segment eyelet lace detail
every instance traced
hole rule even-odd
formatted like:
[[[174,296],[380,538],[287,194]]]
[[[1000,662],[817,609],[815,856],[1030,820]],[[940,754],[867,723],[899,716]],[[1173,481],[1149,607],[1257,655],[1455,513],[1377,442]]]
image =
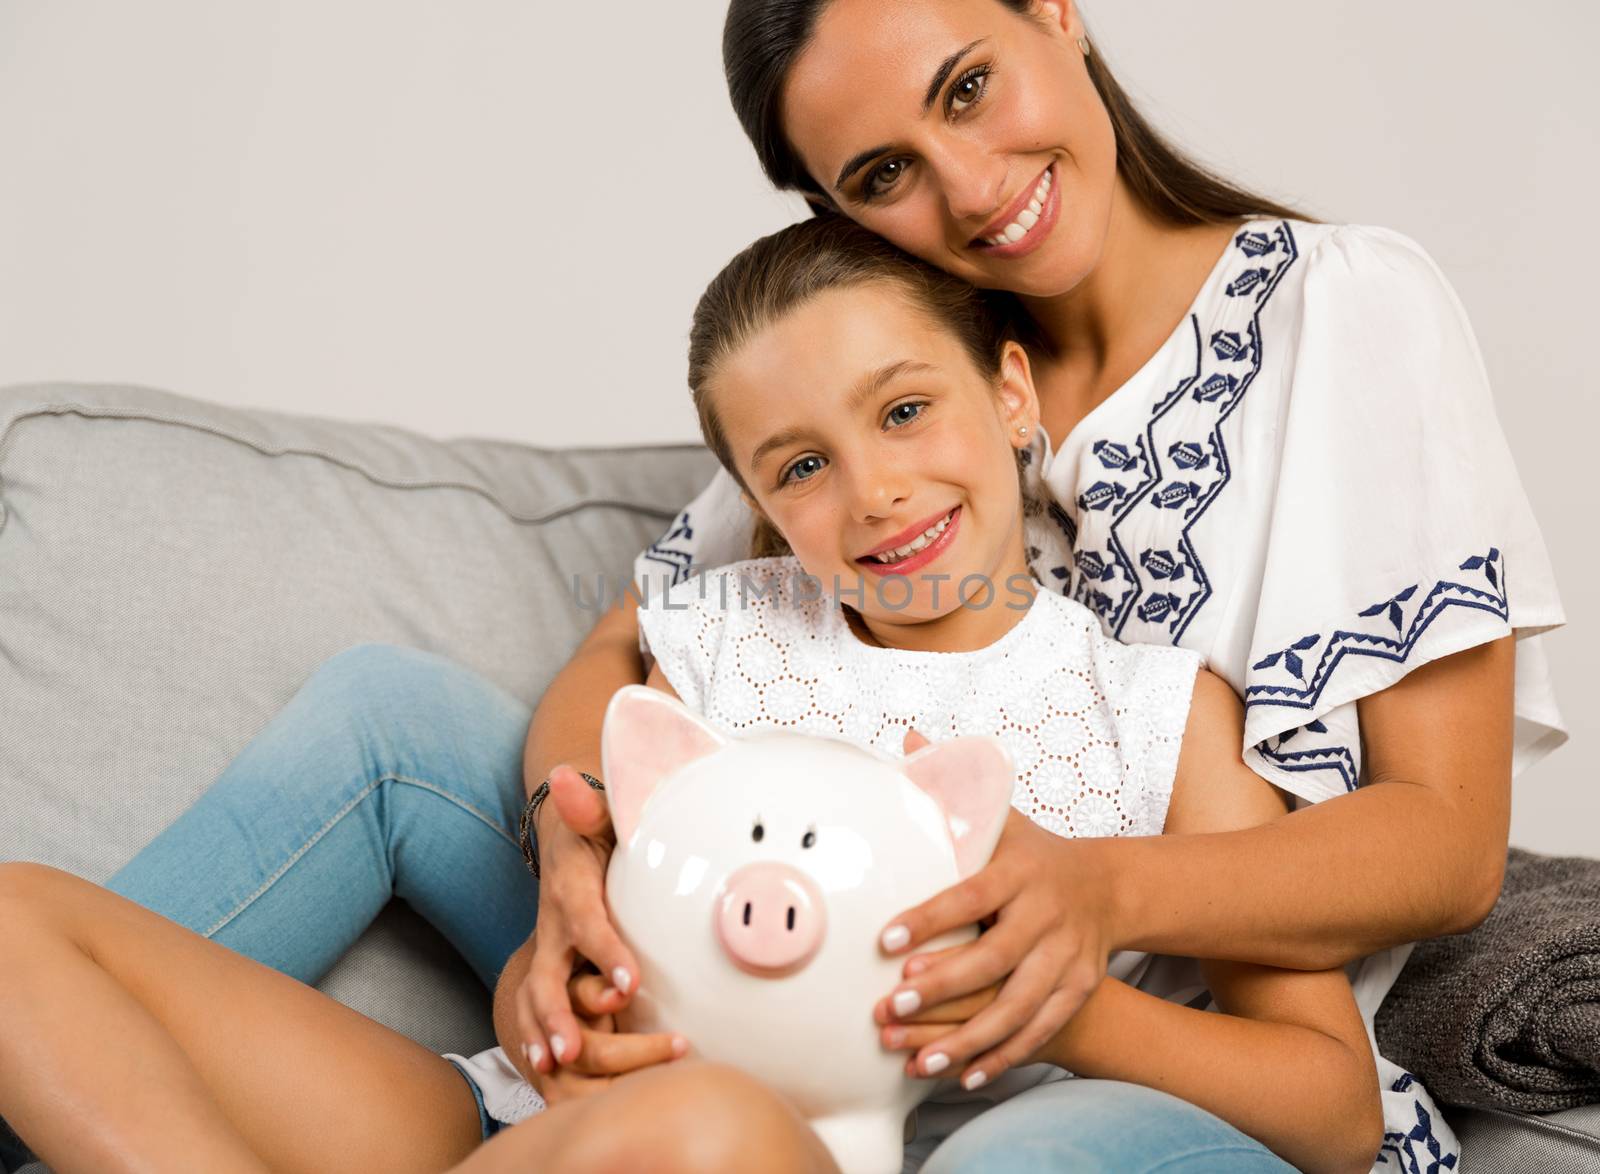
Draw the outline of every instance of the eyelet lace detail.
[[[1012,805],[1042,827],[1063,836],[1146,835],[1162,831],[1199,656],[1186,650],[1149,645],[1125,646],[1108,639],[1086,607],[1043,588],[1016,626],[988,648],[956,653],[912,652],[866,646],[850,631],[836,601],[806,597],[797,587],[802,572],[796,559],[788,557],[739,562],[674,586],[663,601],[639,611],[642,640],[685,703],[734,736],[784,730],[840,738],[899,756],[906,730],[914,727],[933,740],[971,734],[997,735],[1010,750],[1018,774]]]

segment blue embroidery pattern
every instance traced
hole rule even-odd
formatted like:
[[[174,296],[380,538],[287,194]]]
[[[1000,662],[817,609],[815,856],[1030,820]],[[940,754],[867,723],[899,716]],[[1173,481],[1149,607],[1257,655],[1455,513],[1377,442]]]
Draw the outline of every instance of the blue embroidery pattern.
[[[1075,548],[1078,531],[1076,524],[1054,498],[1047,495],[1044,501],[1044,512],[1049,519],[1064,535],[1066,542],[1066,548],[1069,552]],[[1048,573],[1056,583],[1061,594],[1069,594],[1071,590],[1071,572],[1068,566],[1058,564],[1050,567]],[[1037,548],[1030,548],[1029,559],[1031,564],[1038,556]]]
[[[690,521],[690,512],[686,509],[680,513],[666,533],[644,551],[643,556],[646,560],[664,564],[673,570],[673,577],[669,586],[688,580],[691,570],[693,553],[687,549],[675,549],[667,544],[680,539],[687,542],[693,541],[693,530]]]
[[[1245,690],[1245,708],[1270,705],[1304,709],[1314,708],[1336,669],[1345,656],[1372,656],[1404,664],[1429,626],[1449,607],[1464,607],[1488,612],[1503,620],[1510,619],[1503,556],[1498,548],[1468,558],[1456,569],[1480,574],[1489,587],[1441,579],[1421,598],[1407,624],[1404,607],[1416,596],[1419,584],[1413,584],[1359,612],[1359,617],[1376,621],[1377,631],[1336,630],[1324,642],[1321,634],[1311,634],[1251,665],[1253,673],[1276,669],[1295,678],[1296,683],[1250,683]],[[1324,644],[1309,676],[1304,669],[1316,645]],[[1389,635],[1383,628],[1393,628],[1394,636]]]
[[[1105,533],[1104,549],[1081,551],[1075,560],[1078,572],[1070,593],[1098,613],[1110,634],[1142,642],[1161,637],[1176,645],[1214,590],[1191,539],[1191,531],[1232,479],[1232,468],[1222,435],[1223,425],[1243,400],[1262,363],[1260,317],[1270,297],[1299,254],[1290,226],[1282,222],[1239,232],[1231,245],[1245,265],[1232,271],[1224,289],[1228,299],[1205,335],[1197,313],[1188,320],[1194,335],[1195,367],[1155,404],[1142,434],[1128,439],[1101,438],[1089,449],[1100,474],[1081,491],[1076,504],[1086,532]],[[1144,506],[1163,515],[1155,524],[1162,540],[1130,550],[1131,534],[1151,529],[1151,517],[1138,511]],[[1124,629],[1134,620],[1157,630],[1129,637]],[[1158,444],[1158,427],[1168,434]]]
[[[1299,773],[1330,771],[1336,773],[1345,791],[1355,790],[1359,781],[1359,769],[1354,755],[1347,746],[1337,744],[1284,750],[1285,745],[1302,732],[1327,735],[1328,727],[1320,721],[1312,721],[1303,726],[1285,732],[1257,745],[1254,749],[1263,759],[1286,772]]]
[[[1456,569],[1480,574],[1489,591],[1476,584],[1442,580],[1418,600],[1420,584],[1413,584],[1361,610],[1357,617],[1371,621],[1368,631],[1336,630],[1325,641],[1321,633],[1311,633],[1251,664],[1252,674],[1276,674],[1280,681],[1260,681],[1253,675],[1245,685],[1246,711],[1259,706],[1282,706],[1301,709],[1314,709],[1344,656],[1375,656],[1403,664],[1433,621],[1448,607],[1471,607],[1507,619],[1509,615],[1503,556],[1497,547],[1482,555],[1473,555]],[[1283,771],[1293,773],[1331,772],[1345,791],[1356,789],[1359,779],[1359,762],[1351,747],[1327,740],[1329,728],[1318,719],[1257,743],[1252,749],[1266,762]],[[1322,744],[1313,736],[1301,738],[1301,734],[1326,736]]]
[[[1391,1153],[1401,1169],[1406,1174],[1436,1174],[1456,1168],[1459,1156],[1456,1152],[1444,1153],[1442,1144],[1434,1134],[1432,1116],[1419,1100],[1413,1100],[1417,1121],[1408,1132],[1386,1131],[1377,1160],[1377,1165],[1389,1165]],[[1391,1087],[1392,1092],[1408,1092],[1416,1079],[1409,1073],[1404,1073]]]

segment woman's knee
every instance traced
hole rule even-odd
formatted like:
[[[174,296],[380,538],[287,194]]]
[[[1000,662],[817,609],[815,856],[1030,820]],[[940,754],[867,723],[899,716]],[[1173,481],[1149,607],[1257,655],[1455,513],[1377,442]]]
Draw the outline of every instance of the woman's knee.
[[[425,715],[452,701],[461,691],[461,678],[473,676],[470,671],[443,656],[408,647],[381,643],[363,643],[342,650],[320,664],[300,690],[300,695],[310,695],[317,703],[343,713],[387,719]]]
[[[395,645],[371,643],[353,646],[333,655],[316,669],[277,720],[293,727],[300,745],[320,747],[319,758],[358,753],[363,774],[413,776],[452,793],[463,789],[484,806],[498,806],[500,789],[520,787],[520,755],[531,713],[522,703],[469,668],[437,654]],[[326,772],[301,772],[299,777],[315,777]]]
[[[586,1152],[572,1155],[574,1168],[633,1170],[648,1168],[657,1174],[684,1172],[764,1170],[777,1174],[835,1170],[825,1148],[792,1106],[760,1082],[730,1067],[702,1062],[682,1061],[666,1067],[643,1072],[613,1086],[614,1102],[606,1107],[608,1119],[638,1122],[641,1128],[586,1131],[576,1143]]]
[[[1083,1169],[1160,1170],[1167,1174],[1207,1174],[1238,1171],[1289,1171],[1293,1168],[1225,1121],[1183,1099],[1142,1085],[1102,1079],[1072,1079],[1044,1085],[1001,1103],[957,1130],[930,1156],[923,1173],[1007,1171],[1022,1168],[1044,1171],[1067,1171]]]

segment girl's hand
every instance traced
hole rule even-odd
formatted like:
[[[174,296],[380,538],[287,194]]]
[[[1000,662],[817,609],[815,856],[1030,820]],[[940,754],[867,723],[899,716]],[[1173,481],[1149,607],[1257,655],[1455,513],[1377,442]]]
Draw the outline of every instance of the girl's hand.
[[[560,765],[550,773],[551,792],[540,811],[536,832],[542,870],[533,954],[526,979],[516,995],[516,1023],[534,1068],[543,1073],[578,1062],[585,1049],[585,1036],[571,1006],[567,985],[580,959],[592,961],[618,995],[608,1013],[626,1005],[636,988],[638,968],[635,958],[614,929],[604,898],[605,873],[615,842],[606,803],[570,766]]]
[[[681,1058],[687,1051],[686,1041],[680,1036],[665,1033],[649,1035],[617,1032],[615,1014],[625,1002],[618,991],[597,973],[576,974],[568,985],[569,998],[580,1022],[580,1047],[575,1061],[552,1069],[547,1059],[542,1067],[513,1060],[550,1106],[605,1090],[617,1077],[652,1065]],[[532,1060],[531,1054],[520,1059]]]
[[[1000,996],[964,1024],[920,1045],[912,1066],[917,1075],[960,1071],[963,1085],[972,1089],[1031,1057],[1065,1025],[1105,977],[1112,939],[1111,902],[1104,869],[1097,864],[1093,840],[1073,840],[1054,835],[1012,810],[989,865],[897,919],[885,930],[884,947],[890,953],[901,953],[946,932],[992,918],[993,925],[975,941],[908,959],[902,973],[906,980],[874,1009],[879,1023],[910,1025],[920,1008],[945,1004],[1001,983]]]

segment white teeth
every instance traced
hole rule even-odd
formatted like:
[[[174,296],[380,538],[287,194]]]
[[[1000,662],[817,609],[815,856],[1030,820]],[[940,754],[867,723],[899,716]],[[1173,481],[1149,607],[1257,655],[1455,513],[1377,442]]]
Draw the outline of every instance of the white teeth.
[[[1051,172],[1047,169],[1036,188],[1025,210],[1019,213],[1017,219],[1003,229],[1000,233],[982,239],[988,244],[998,246],[1013,243],[1021,239],[1037,224],[1052,184]]]
[[[901,561],[924,548],[941,534],[949,523],[950,515],[948,514],[937,523],[906,545],[870,556],[873,560],[887,564]]]

